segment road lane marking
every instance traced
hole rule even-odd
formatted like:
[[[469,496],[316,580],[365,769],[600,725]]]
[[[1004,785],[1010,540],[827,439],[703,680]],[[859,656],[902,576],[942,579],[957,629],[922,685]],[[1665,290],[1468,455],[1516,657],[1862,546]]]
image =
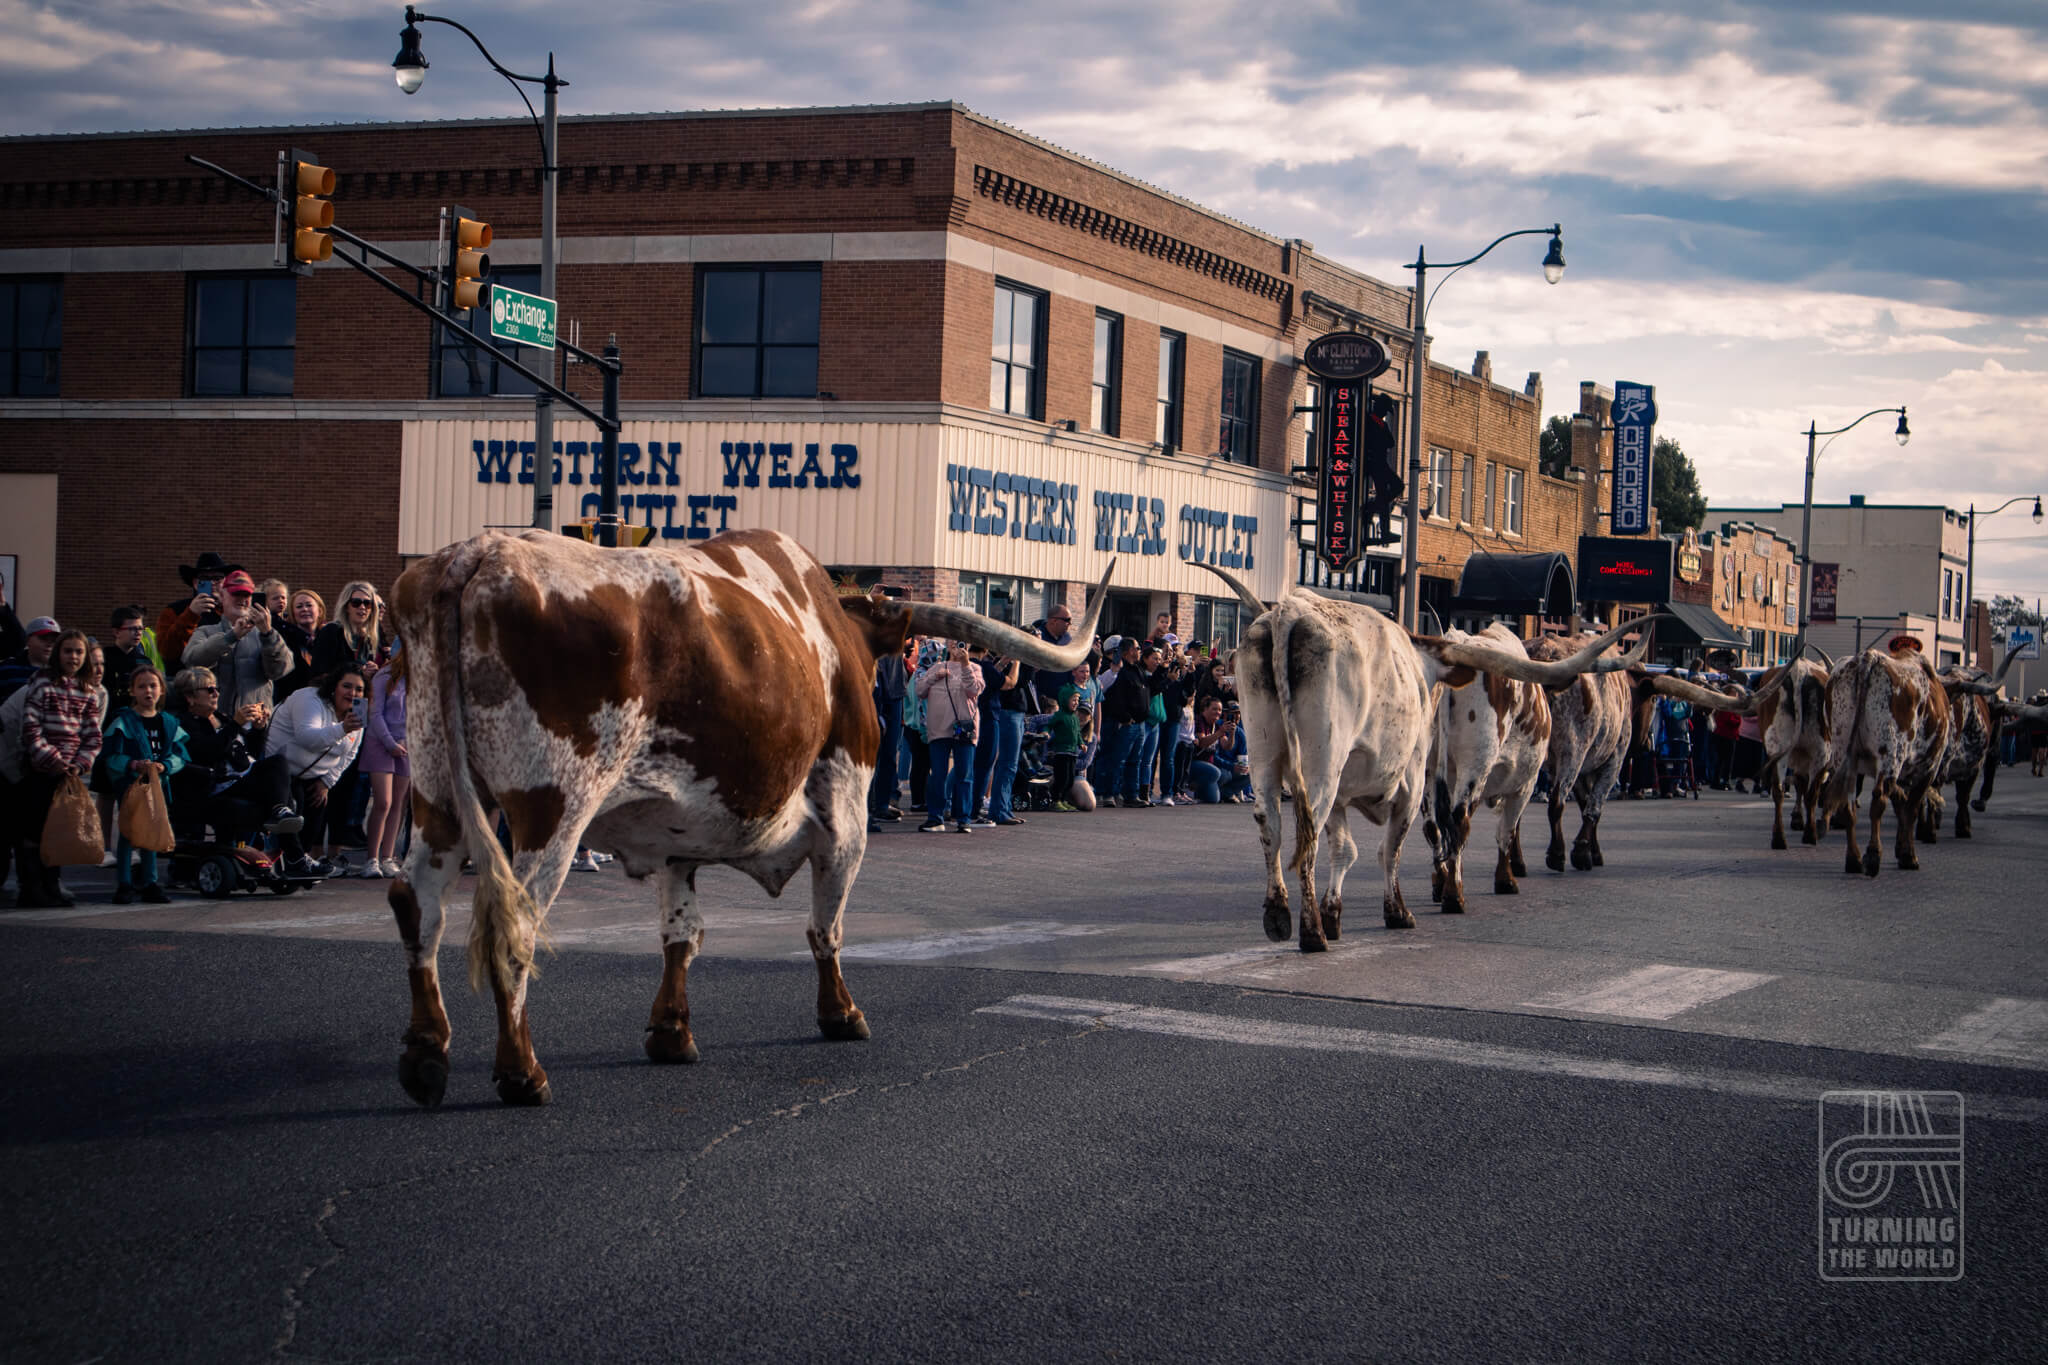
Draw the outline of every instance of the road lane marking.
[[[996,926],[908,938],[846,945],[841,948],[842,959],[908,962],[987,952],[1009,947],[1051,941],[1057,938],[1087,936],[1117,932],[1122,925],[1070,925],[1054,921],[1023,921]]]
[[[1305,1050],[1377,1055],[1398,1059],[1618,1083],[1684,1088],[1744,1097],[1811,1104],[1825,1092],[1858,1088],[1806,1078],[1639,1064],[1436,1037],[1238,1017],[1062,996],[1019,995],[976,1009],[976,1013],[1031,1018],[1212,1042]],[[1967,1097],[1970,1116],[2034,1123],[2048,1122],[2048,1102],[2023,1098],[1973,1095]]]
[[[1767,974],[1662,965],[1651,965],[1603,982],[1589,991],[1555,993],[1522,1003],[1528,1007],[1621,1017],[1664,1020],[1709,1002],[1760,986],[1778,978]]]
[[[1279,949],[1265,947],[1243,949],[1195,957],[1163,961],[1135,967],[1135,971],[1181,977],[1197,977],[1239,968],[1279,961],[1285,953],[1298,957],[1304,956],[1294,949]]]
[[[1924,1050],[1970,1058],[1997,1058],[2023,1061],[2038,1067],[2048,1067],[2048,1002],[2003,997],[1994,999],[1963,1017],[1948,1029],[1920,1046]]]

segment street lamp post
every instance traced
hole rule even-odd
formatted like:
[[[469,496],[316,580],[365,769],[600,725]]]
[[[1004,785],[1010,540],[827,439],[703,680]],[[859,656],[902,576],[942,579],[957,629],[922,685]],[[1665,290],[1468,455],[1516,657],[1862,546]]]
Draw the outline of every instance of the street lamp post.
[[[1524,235],[1548,235],[1552,239],[1542,266],[1547,283],[1556,284],[1565,270],[1561,239],[1561,226],[1555,223],[1551,228],[1518,230],[1503,234],[1475,255],[1459,262],[1428,263],[1425,248],[1418,246],[1417,260],[1409,266],[1415,273],[1409,379],[1410,383],[1407,499],[1404,520],[1403,569],[1401,587],[1401,624],[1411,632],[1417,628],[1420,591],[1418,561],[1420,514],[1420,493],[1427,306],[1426,275],[1432,264],[1451,273],[1481,259],[1507,239]]]
[[[1906,407],[1872,409],[1841,428],[1823,432],[1816,430],[1816,423],[1810,420],[1804,478],[1804,507],[1799,552],[1801,574],[1799,604],[1799,625],[1793,658],[1803,648],[1808,627],[1812,561],[1810,541],[1814,478],[1817,455],[1816,440],[1818,436],[1835,436],[1846,432],[1872,416],[1887,412],[1897,412],[1899,419],[1895,432],[1896,441],[1903,447],[1910,439]]]
[[[1964,626],[1966,637],[1965,662],[1977,666],[1983,666],[1972,659],[1967,648],[1971,622],[1970,615],[1974,601],[1974,546],[1976,523],[1979,515],[1972,502],[1968,514],[1968,552],[1966,562],[1966,586],[1964,598]],[[1995,515],[2018,503],[2032,497],[2034,503],[2031,518],[2037,526],[2044,522],[2041,496],[2021,494],[2013,497],[1995,508],[1989,509],[1980,515]]]
[[[491,67],[513,84],[536,124],[541,141],[541,252],[539,293],[551,300],[556,299],[557,207],[557,91],[568,83],[555,74],[553,53],[549,54],[547,74],[540,76],[516,74],[499,63],[469,28],[454,20],[431,15],[407,5],[399,55],[393,61],[397,85],[407,96],[416,93],[423,83],[428,65],[421,48],[418,22],[443,23],[467,35]],[[536,431],[532,523],[538,529],[553,529],[552,395],[537,391],[535,402]],[[537,117],[520,83],[541,85],[544,89],[544,114]]]

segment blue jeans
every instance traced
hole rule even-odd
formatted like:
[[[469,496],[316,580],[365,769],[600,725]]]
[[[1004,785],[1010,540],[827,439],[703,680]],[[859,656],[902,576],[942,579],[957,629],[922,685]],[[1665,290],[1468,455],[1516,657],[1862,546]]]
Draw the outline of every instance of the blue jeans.
[[[117,836],[116,850],[116,865],[117,885],[125,887],[157,884],[158,878],[157,853],[153,850],[136,850],[124,836]],[[140,857],[139,880],[130,881],[130,857],[138,852]]]
[[[995,714],[998,747],[992,773],[988,811],[991,819],[998,821],[1013,818],[1013,787],[1019,765],[1025,717],[1023,712],[998,708]]]
[[[1115,795],[1121,778],[1122,766],[1130,745],[1137,735],[1136,726],[1127,723],[1108,720],[1097,749],[1092,770],[1091,782],[1099,798],[1107,798]]]
[[[1000,743],[997,724],[994,718],[998,710],[985,707],[980,712],[979,736],[973,760],[973,795],[975,811],[986,811],[989,805],[990,785]]]
[[[869,795],[870,813],[878,814],[895,803],[898,792],[899,769],[897,760],[903,739],[902,707],[899,701],[894,703],[884,702],[878,707],[882,730],[875,771]]]
[[[1190,767],[1190,782],[1198,803],[1217,804],[1227,795],[1232,795],[1249,789],[1249,776],[1236,774],[1233,765],[1221,766],[1199,758]]]
[[[931,820],[942,822],[948,819],[948,798],[951,798],[952,818],[963,823],[972,817],[974,746],[967,740],[933,738],[930,743],[930,772],[926,785],[928,814]]]
[[[1155,767],[1161,726],[1156,722],[1146,721],[1132,725],[1133,737],[1129,745],[1123,768],[1121,793],[1127,801],[1140,796]]]

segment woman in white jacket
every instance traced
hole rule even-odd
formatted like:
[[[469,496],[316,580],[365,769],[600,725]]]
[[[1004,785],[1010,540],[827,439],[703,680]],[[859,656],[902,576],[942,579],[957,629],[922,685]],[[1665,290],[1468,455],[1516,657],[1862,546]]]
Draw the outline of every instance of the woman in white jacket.
[[[352,667],[339,670],[313,687],[294,692],[277,710],[269,727],[267,752],[282,755],[291,774],[294,803],[307,822],[302,836],[309,847],[325,840],[328,824],[328,794],[355,758],[362,739],[364,720],[361,703],[366,690],[364,675]]]

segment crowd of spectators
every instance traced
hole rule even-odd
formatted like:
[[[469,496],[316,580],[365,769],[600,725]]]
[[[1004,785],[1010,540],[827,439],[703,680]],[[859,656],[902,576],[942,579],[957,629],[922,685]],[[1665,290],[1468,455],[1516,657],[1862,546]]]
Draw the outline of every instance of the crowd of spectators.
[[[1250,801],[1249,763],[1232,672],[1233,655],[1221,641],[1186,644],[1171,630],[1171,617],[1161,612],[1149,637],[1095,636],[1084,660],[1070,672],[1034,669],[962,641],[913,637],[902,654],[878,660],[874,694],[883,740],[869,802],[871,830],[922,810],[921,831],[960,833],[1025,824],[1027,807],[1068,814],[1108,807],[1151,807]],[[1071,613],[1057,604],[1028,629],[1053,644],[1071,645]]]
[[[10,603],[0,600],[0,879],[12,863],[21,906],[69,906],[74,899],[40,856],[41,835],[57,790],[71,776],[85,780],[94,794],[108,847],[101,864],[116,869],[115,903],[165,901],[164,868],[155,852],[131,848],[119,831],[118,804],[134,782],[160,780],[179,838],[206,836],[269,847],[292,877],[395,877],[408,799],[404,680],[390,668],[400,649],[381,596],[369,581],[350,581],[338,595],[335,621],[320,593],[272,578],[259,583],[249,571],[209,551],[178,570],[186,590],[151,618],[140,603],[113,609],[104,641],[43,616],[22,623]]]

